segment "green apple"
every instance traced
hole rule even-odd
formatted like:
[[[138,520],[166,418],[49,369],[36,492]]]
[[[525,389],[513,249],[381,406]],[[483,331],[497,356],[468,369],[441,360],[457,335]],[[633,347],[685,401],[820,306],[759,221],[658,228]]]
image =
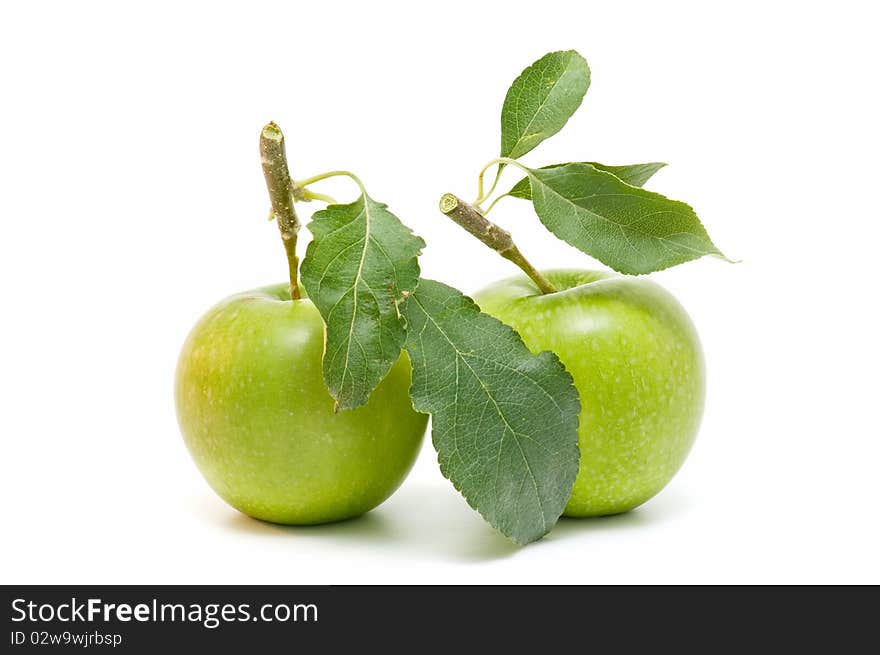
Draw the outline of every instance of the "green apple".
[[[590,271],[558,270],[544,274],[560,291],[544,295],[525,275],[497,282],[474,296],[481,309],[515,328],[532,351],[555,351],[573,377],[582,405],[579,428],[580,468],[564,515],[578,517],[606,515],[628,511],[650,499],[667,484],[682,465],[696,437],[703,409],[705,381],[703,357],[696,330],[682,307],[667,291],[646,279]]]
[[[178,420],[188,449],[210,486],[229,504],[251,517],[282,524],[314,524],[351,518],[371,510],[392,494],[407,475],[419,451],[428,417],[413,410],[409,396],[410,364],[404,353],[364,405],[352,410],[338,412],[321,376],[325,329],[320,314],[309,299],[291,300],[288,284],[281,284],[231,296],[208,311],[192,330],[183,347],[177,368],[175,391]]]

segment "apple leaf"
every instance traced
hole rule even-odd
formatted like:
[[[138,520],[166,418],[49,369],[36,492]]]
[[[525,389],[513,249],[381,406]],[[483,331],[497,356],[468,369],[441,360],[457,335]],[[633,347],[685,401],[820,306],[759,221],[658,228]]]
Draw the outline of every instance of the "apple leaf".
[[[406,348],[413,364],[412,398],[416,409],[431,413],[433,442],[438,453],[441,471],[491,525],[521,545],[539,539],[553,527],[568,501],[578,468],[578,431],[579,398],[570,375],[553,352],[531,353],[513,329],[481,311],[470,298],[439,282],[423,279],[404,308],[408,324]]]
[[[544,140],[560,131],[580,105],[590,83],[590,71],[586,60],[574,50],[549,53],[524,70],[509,88],[503,104],[501,116],[501,157],[517,158],[527,153]]]
[[[546,227],[558,237],[621,273],[630,274],[644,274],[663,269],[710,254],[724,257],[713,243],[690,205],[625,183],[614,175],[586,163],[572,163],[545,169],[527,169],[535,211]]]
[[[642,187],[657,171],[666,166],[665,162],[657,162],[629,165],[606,165],[595,162],[582,162],[590,165],[597,169],[608,172],[629,185],[637,187]],[[514,185],[505,195],[528,200],[532,199],[531,188],[528,175]],[[542,167],[542,169],[557,168],[566,164],[554,164]]]
[[[314,238],[308,247],[301,270],[302,280],[310,298],[320,312],[326,325],[326,338],[323,371],[327,387],[341,409],[354,408],[364,403],[398,358],[405,341],[405,328],[400,306],[417,286],[420,272],[417,258],[425,242],[412,233],[387,207],[363,193],[354,203],[343,205],[332,205],[315,213],[308,227]]]

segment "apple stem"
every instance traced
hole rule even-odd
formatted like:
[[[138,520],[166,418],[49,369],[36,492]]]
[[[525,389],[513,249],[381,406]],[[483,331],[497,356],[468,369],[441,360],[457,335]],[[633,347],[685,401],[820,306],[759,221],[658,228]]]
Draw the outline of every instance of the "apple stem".
[[[536,269],[521,253],[513,241],[510,233],[486,218],[479,209],[452,194],[447,193],[440,199],[440,208],[441,212],[493,250],[519,267],[533,280],[543,294],[553,293],[557,291],[553,284]]]
[[[272,215],[277,221],[288,261],[291,299],[296,300],[301,297],[298,281],[298,259],[296,253],[297,235],[300,225],[294,206],[294,197],[298,194],[289,172],[283,133],[275,122],[270,122],[262,130],[260,140],[261,162],[272,206]]]

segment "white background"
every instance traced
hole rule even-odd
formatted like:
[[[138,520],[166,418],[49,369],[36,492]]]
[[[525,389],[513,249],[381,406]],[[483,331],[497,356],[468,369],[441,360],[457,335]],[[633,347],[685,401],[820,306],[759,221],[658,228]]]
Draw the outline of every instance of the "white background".
[[[203,583],[880,582],[878,378],[878,128],[876,19],[867,3],[761,3],[451,2],[430,3],[248,3],[235,10],[220,3],[6,3],[0,11],[0,399],[1,583]],[[699,440],[683,470],[661,495],[628,516],[564,522],[540,543],[518,550],[484,524],[440,475],[429,442],[407,482],[389,501],[363,519],[326,527],[283,528],[252,521],[224,505],[204,483],[182,444],[172,405],[172,379],[178,348],[199,314],[224,295],[283,279],[286,268],[276,227],[266,221],[268,206],[257,151],[258,130],[271,118],[286,130],[293,172],[300,177],[343,166],[360,174],[370,190],[427,240],[422,271],[471,292],[515,271],[436,212],[437,199],[446,190],[472,197],[477,169],[496,155],[503,93],[520,70],[547,51],[575,47],[588,59],[594,75],[584,106],[562,133],[526,156],[531,164],[589,158],[611,163],[670,161],[648,187],[693,204],[719,247],[742,264],[703,259],[654,276],[686,305],[701,333],[710,370],[707,409]],[[597,266],[543,230],[526,203],[506,199],[493,213],[539,266]],[[342,179],[319,188],[348,200],[354,188]]]

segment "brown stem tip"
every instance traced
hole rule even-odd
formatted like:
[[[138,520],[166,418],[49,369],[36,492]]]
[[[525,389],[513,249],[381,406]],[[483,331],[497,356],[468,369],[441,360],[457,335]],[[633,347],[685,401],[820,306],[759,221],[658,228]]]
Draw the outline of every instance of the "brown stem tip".
[[[292,300],[300,298],[298,282],[298,259],[296,255],[296,242],[300,224],[294,208],[294,185],[289,172],[283,134],[277,124],[270,122],[262,130],[260,140],[260,150],[262,166],[272,207],[273,216],[277,220],[288,261],[291,296]]]
[[[544,294],[556,292],[556,288],[538,271],[525,258],[514,243],[510,233],[487,219],[477,208],[462,200],[453,194],[446,193],[442,196],[440,202],[440,211],[490,248],[518,266],[530,277]]]

